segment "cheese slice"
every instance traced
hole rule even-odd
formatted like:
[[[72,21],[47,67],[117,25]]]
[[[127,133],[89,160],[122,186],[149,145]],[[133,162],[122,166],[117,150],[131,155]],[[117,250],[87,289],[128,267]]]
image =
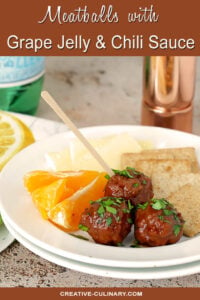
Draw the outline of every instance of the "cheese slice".
[[[96,139],[89,139],[89,142],[94,146],[97,151],[103,158],[110,167],[116,169],[120,169],[120,163],[121,155],[126,152],[139,153],[144,149],[147,144],[148,145],[148,149],[152,147],[150,142],[146,142],[146,144],[143,142],[141,144],[133,138],[130,134],[126,133],[122,133],[117,135],[112,135]],[[54,170],[81,170],[85,169],[88,170],[92,170],[103,171],[102,168],[83,145],[81,142],[75,139],[70,143],[70,147],[60,152],[53,152],[46,154],[47,163],[50,168]]]

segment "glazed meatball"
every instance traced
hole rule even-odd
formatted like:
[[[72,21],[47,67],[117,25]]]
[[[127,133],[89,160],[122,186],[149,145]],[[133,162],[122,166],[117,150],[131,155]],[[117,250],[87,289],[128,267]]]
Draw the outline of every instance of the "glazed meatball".
[[[135,216],[135,223],[134,232],[135,238],[140,244],[150,246],[159,246],[176,243],[181,237],[183,233],[183,227],[184,221],[180,213],[179,214],[168,201],[164,199],[152,199],[151,201],[143,204],[139,204],[136,211]]]
[[[143,174],[137,171],[133,168],[127,167],[126,170],[120,171],[116,170],[112,170],[116,173],[108,180],[108,182],[105,188],[105,196],[119,197],[122,198],[131,200],[132,204],[135,205],[149,201],[153,196],[153,191],[152,186],[151,179]]]
[[[84,230],[88,232],[91,236],[95,242],[102,244],[113,245],[117,245],[121,243],[128,234],[130,232],[132,224],[131,211],[133,207],[130,201],[124,199],[111,197],[105,197],[91,203],[90,207],[86,209],[82,215],[79,226],[79,228]]]

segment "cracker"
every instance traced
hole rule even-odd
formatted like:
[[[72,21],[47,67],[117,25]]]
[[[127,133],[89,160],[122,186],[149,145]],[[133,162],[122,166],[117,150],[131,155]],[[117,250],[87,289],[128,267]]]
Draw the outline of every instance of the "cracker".
[[[154,197],[159,198],[165,198],[174,205],[177,210],[181,213],[185,221],[184,228],[184,235],[191,237],[200,232],[200,173],[197,159],[195,149],[191,147],[186,147],[182,148],[175,148],[163,149],[145,150],[139,153],[124,153],[121,158],[122,169],[128,166],[133,167],[147,175],[151,178],[154,192]]]
[[[174,159],[181,160],[179,159],[185,160],[189,160],[191,164],[191,172],[198,172],[199,168],[197,159],[195,151],[195,148],[191,147],[185,147],[183,148],[169,148],[161,149],[145,150],[139,153],[126,153],[122,154],[121,160],[122,168],[133,165],[134,162],[140,160],[147,160],[152,159],[161,160],[159,159],[165,160],[170,159]]]
[[[169,174],[172,176],[178,174],[187,173],[191,172],[191,163],[189,160],[167,159],[158,159],[160,160],[154,159],[148,159],[132,160],[127,157],[125,158],[127,159],[122,162],[122,169],[126,168],[127,166],[132,167],[150,177],[152,177],[152,176],[154,172],[162,174],[162,173]]]
[[[178,174],[173,175],[175,176],[170,176],[170,174],[168,174],[162,173],[162,174],[155,172],[152,176],[152,182],[154,193],[154,197],[159,198],[168,198],[171,194],[175,192],[183,186],[187,184],[192,184],[199,185],[200,187],[200,173],[196,173]]]
[[[200,232],[200,186],[198,185],[192,184],[188,184],[186,185],[185,185],[179,189],[168,198],[168,201],[173,204],[176,209],[181,213],[185,221],[183,233],[187,236],[191,237],[195,235]]]

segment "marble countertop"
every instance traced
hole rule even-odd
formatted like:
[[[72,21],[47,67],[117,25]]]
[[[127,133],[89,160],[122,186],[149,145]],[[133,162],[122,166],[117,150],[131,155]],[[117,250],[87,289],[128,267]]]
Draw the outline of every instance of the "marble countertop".
[[[142,57],[48,57],[46,67],[46,75],[44,87],[54,96],[63,108],[78,127],[107,124],[140,124],[140,113],[142,93]],[[200,287],[200,274],[170,279],[152,280],[127,280],[101,277],[82,273],[65,268],[52,263],[36,255],[21,245],[17,240],[0,254],[0,287],[115,287]],[[54,112],[41,100],[36,117],[23,116],[23,121],[29,125],[36,134],[36,138],[39,140],[56,133],[65,131],[66,127],[60,123]],[[197,68],[197,78],[196,91],[194,103],[195,104],[193,133],[200,134],[200,106],[198,102],[200,95],[200,61],[198,59]]]

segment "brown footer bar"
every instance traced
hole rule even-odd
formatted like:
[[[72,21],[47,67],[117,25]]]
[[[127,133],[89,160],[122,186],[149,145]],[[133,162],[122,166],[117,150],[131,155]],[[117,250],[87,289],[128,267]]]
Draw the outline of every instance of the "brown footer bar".
[[[184,300],[193,300],[200,299],[200,288],[0,288],[0,296],[2,300],[12,300],[16,299],[25,300],[35,300],[39,299],[52,300],[61,300],[77,298],[80,299],[119,299],[156,300],[156,299],[163,300],[171,300],[175,299]]]

